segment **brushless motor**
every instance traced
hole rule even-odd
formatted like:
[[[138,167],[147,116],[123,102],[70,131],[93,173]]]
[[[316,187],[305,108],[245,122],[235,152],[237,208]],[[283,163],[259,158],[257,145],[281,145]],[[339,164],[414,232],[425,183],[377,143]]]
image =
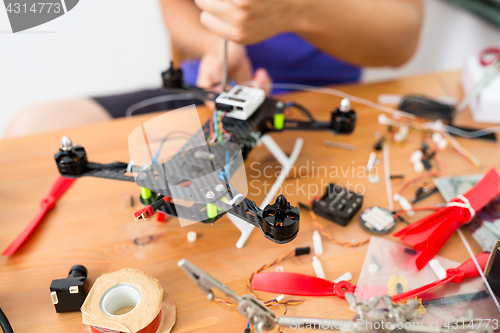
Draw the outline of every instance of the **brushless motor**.
[[[284,195],[279,195],[274,204],[266,206],[263,211],[263,230],[265,234],[279,241],[291,240],[295,238],[298,232],[299,228],[300,213],[298,208],[291,206]]]
[[[59,171],[61,175],[76,176],[81,174],[85,171],[88,161],[85,149],[80,146],[74,146],[71,141],[66,135],[62,139],[62,143],[58,153],[55,154],[54,157]]]
[[[352,133],[355,127],[357,117],[355,111],[351,107],[350,101],[347,99],[343,99],[339,107],[332,112],[331,117],[331,128],[335,131],[341,134],[348,134]]]

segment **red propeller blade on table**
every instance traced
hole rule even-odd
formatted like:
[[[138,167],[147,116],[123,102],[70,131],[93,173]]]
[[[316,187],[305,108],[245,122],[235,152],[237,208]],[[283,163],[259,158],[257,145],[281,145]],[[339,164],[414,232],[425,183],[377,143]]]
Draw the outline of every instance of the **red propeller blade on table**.
[[[471,219],[471,214],[468,208],[459,206],[450,205],[414,223],[394,234],[395,237],[400,237],[403,242],[414,247],[415,250],[422,251],[418,256],[416,260],[416,265],[419,270],[423,268],[440,250],[456,230]],[[500,177],[498,173],[495,169],[490,169],[477,184],[463,195],[475,212],[479,211],[493,199],[500,195]],[[450,203],[465,204],[464,200],[459,197],[451,200]]]
[[[4,256],[11,255],[17,251],[28,238],[36,228],[42,220],[46,213],[55,206],[56,201],[62,196],[75,180],[75,179],[66,178],[59,176],[53,184],[51,189],[49,193],[45,198],[40,201],[41,208],[32,220],[11,244],[6,248],[2,254]]]
[[[256,290],[281,294],[305,296],[328,296],[335,295],[345,300],[345,292],[354,292],[355,288],[347,281],[341,281],[337,283],[316,277],[297,273],[285,272],[266,272],[253,275],[252,288]]]
[[[466,278],[481,276],[471,258],[456,268],[451,268],[446,271],[447,275],[444,279],[436,281],[418,288],[396,295],[392,296],[393,302],[399,302],[408,299],[416,297],[422,294],[432,290],[445,284],[449,282],[460,283]],[[486,265],[489,258],[489,253],[484,252],[476,256],[476,260],[478,261],[480,267],[484,271]]]

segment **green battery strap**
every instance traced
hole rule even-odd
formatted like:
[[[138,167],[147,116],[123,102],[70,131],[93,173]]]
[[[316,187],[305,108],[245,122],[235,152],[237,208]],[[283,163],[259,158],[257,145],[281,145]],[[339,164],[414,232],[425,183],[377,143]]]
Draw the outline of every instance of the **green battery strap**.
[[[206,203],[207,211],[208,218],[215,218],[217,215],[217,207],[214,205],[210,203]]]
[[[274,128],[278,130],[282,130],[284,128],[285,116],[284,114],[275,114],[274,117],[273,122]]]
[[[152,197],[150,196],[152,195],[151,190],[148,189],[143,187],[140,187],[141,197],[143,200],[147,200]]]

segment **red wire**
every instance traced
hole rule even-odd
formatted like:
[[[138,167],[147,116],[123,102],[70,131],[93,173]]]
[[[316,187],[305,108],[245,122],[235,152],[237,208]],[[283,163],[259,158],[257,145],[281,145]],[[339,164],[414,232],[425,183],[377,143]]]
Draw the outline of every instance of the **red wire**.
[[[442,209],[442,207],[434,207],[430,206],[428,207],[419,207],[406,210],[402,210],[393,215],[394,218],[396,218],[405,213],[412,211],[419,211],[432,210],[436,211]]]

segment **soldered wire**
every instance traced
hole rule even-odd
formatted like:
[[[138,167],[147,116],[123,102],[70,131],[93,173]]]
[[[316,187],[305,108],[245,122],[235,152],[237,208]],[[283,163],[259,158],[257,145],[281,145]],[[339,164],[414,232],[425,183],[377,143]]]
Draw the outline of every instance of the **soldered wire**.
[[[286,259],[296,256],[295,249],[282,255],[277,259],[261,267],[253,272],[247,280],[247,293],[259,300],[263,302],[267,307],[276,305],[281,307],[283,312],[286,315],[286,305],[297,305],[302,304],[302,300],[281,300],[279,301],[276,299],[268,301],[264,301],[255,295],[254,291],[251,285],[254,275],[281,262]],[[228,301],[226,301],[218,297],[214,297],[214,300],[220,303],[237,309],[238,305]]]
[[[333,238],[326,230],[318,221],[316,215],[312,209],[308,206],[303,204],[300,205],[305,208],[306,208],[311,216],[313,223],[320,233],[322,235],[329,240],[329,242],[333,244],[338,245],[345,247],[356,247],[361,246],[369,242],[370,238],[363,240],[359,242],[343,241],[338,240]]]

